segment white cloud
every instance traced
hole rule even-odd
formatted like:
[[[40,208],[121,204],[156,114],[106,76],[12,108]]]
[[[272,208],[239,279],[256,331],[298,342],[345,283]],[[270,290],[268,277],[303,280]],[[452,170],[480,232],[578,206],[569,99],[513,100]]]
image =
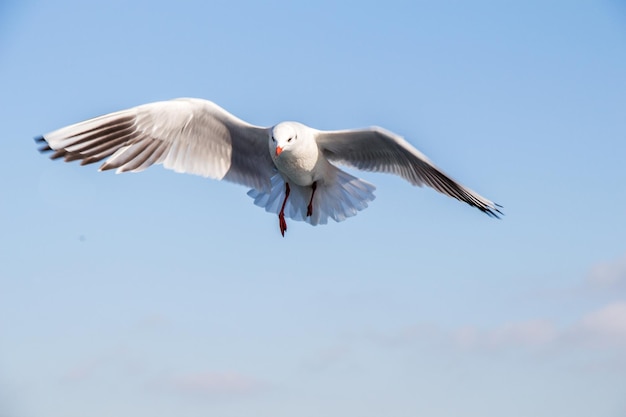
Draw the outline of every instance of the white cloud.
[[[621,257],[611,261],[598,263],[592,267],[587,277],[587,283],[598,288],[626,288],[626,254]]]
[[[166,383],[171,388],[180,393],[206,395],[213,396],[236,395],[245,395],[254,393],[266,387],[266,383],[255,378],[232,371],[224,372],[201,372],[181,374],[170,377]]]
[[[145,316],[138,321],[136,325],[136,330],[149,330],[161,328],[171,325],[171,321],[167,317],[162,314],[158,313],[154,313]]]
[[[304,360],[303,366],[310,370],[319,371],[324,370],[343,361],[345,361],[353,350],[346,344],[338,344],[318,351],[308,359]]]
[[[71,367],[62,377],[65,381],[82,383],[88,380],[92,380],[107,370],[112,370],[126,374],[132,374],[142,366],[137,362],[126,348],[122,347],[118,347],[103,352],[98,355],[84,360]]]
[[[520,348],[535,348],[545,346],[554,342],[558,337],[558,332],[553,323],[548,320],[537,319],[525,321],[506,323],[493,329],[484,330],[471,326],[464,326],[452,332],[451,339],[456,346],[465,349],[477,347],[491,349]]]
[[[414,325],[405,327],[393,332],[367,332],[366,338],[378,343],[391,347],[403,346],[407,344],[412,344],[416,342],[430,344],[437,343],[448,338],[448,335],[439,327],[431,323],[419,323]]]
[[[98,359],[92,359],[94,360],[86,361],[73,367],[64,375],[64,379],[69,381],[76,382],[82,382],[92,377],[96,371],[102,364],[102,360]]]
[[[591,312],[583,316],[579,322],[570,331],[573,340],[577,341],[581,345],[593,347],[626,347],[626,301],[620,301],[609,304],[600,309]]]
[[[496,347],[519,346],[535,347],[549,344],[555,341],[558,335],[557,330],[554,324],[548,320],[542,319],[538,319],[512,323],[508,323],[490,332],[488,339],[489,345]]]
[[[569,326],[559,327],[552,321],[547,319],[539,319],[505,324],[492,329],[484,330],[474,329],[471,333],[466,329],[461,329],[456,332],[464,337],[457,336],[455,340],[460,347],[479,347],[493,349],[558,347],[560,349],[582,348],[587,349],[618,349],[626,347],[626,301],[618,301],[606,305],[583,315],[576,321]]]
[[[378,343],[388,346],[424,345],[438,347],[446,347],[464,350],[502,351],[515,349],[538,350],[556,349],[560,351],[576,349],[600,349],[622,351],[626,346],[626,300],[611,303],[585,314],[568,326],[558,326],[556,322],[546,318],[504,323],[491,328],[481,328],[472,324],[446,330],[433,325],[421,325],[411,326],[387,335],[378,334],[370,338]]]

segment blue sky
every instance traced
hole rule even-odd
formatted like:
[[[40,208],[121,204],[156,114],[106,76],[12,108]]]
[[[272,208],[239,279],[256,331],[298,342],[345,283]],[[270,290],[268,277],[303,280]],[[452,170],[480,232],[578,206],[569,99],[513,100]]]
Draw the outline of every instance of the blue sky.
[[[626,164],[626,6],[621,1],[433,2],[179,2],[113,1],[4,2],[0,8],[0,150],[4,156],[0,174],[0,417],[207,416],[340,417],[394,416],[622,416],[626,414]],[[37,152],[33,137],[90,117],[152,101],[186,96],[210,99],[252,124],[268,126],[283,120],[296,120],[323,130],[379,125],[406,137],[455,179],[504,206],[505,218],[496,221],[467,206],[389,175],[357,173],[377,186],[377,199],[362,213],[344,222],[315,227],[291,221],[285,238],[280,237],[277,218],[254,206],[244,187],[153,168],[139,174],[117,175],[48,159]]]

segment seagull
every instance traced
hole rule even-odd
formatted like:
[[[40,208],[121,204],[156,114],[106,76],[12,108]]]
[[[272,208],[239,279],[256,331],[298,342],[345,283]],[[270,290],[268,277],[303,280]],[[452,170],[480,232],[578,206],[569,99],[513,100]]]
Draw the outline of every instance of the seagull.
[[[313,225],[326,224],[330,218],[338,223],[366,208],[374,198],[375,186],[338,168],[338,164],[362,170],[396,174],[416,186],[427,186],[477,208],[491,217],[499,218],[501,206],[487,199],[452,179],[402,137],[380,127],[328,131],[318,130],[297,122],[285,121],[270,127],[259,127],[243,121],[211,101],[195,98],[179,98],[145,104],[80,122],[35,138],[41,145],[40,152],[52,152],[51,159],[63,158],[66,162],[80,160],[82,166],[104,160],[99,171],[115,169],[117,173],[142,171],[152,165],[161,164],[167,169],[240,184],[250,188],[248,195],[254,199],[254,204],[278,215],[280,233],[284,236],[287,226],[285,217]]]

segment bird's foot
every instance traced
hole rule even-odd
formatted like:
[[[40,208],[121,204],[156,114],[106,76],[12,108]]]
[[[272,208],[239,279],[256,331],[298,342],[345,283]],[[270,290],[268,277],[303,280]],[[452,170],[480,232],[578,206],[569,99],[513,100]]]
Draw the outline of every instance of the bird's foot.
[[[278,217],[279,217],[279,223],[281,235],[284,237],[285,231],[287,230],[287,226],[286,221],[284,215],[285,214],[281,212]]]
[[[312,185],[312,192],[309,203],[307,207],[307,211],[306,216],[309,217],[312,215],[313,209],[313,200],[315,192],[317,188],[317,183],[315,180]]]
[[[287,229],[287,225],[284,216],[284,212],[287,200],[289,196],[290,192],[290,187],[288,182],[286,182],[285,185],[285,195],[280,211],[278,215],[279,219],[279,223],[281,234],[284,238],[284,234]]]

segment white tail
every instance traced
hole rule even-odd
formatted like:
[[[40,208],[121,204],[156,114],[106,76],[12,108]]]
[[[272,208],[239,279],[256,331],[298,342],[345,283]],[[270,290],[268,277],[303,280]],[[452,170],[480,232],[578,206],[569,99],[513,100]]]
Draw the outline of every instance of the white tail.
[[[313,188],[299,186],[290,182],[290,194],[286,204],[284,212],[285,216],[297,221],[304,221],[312,225],[326,224],[329,217],[338,222],[342,221],[357,214],[357,212],[367,208],[369,202],[375,199],[374,193],[375,186],[370,183],[355,177],[333,166],[334,170],[334,180],[318,184],[313,201],[312,216],[306,216],[307,208]],[[267,192],[252,189],[247,194],[254,199],[255,205],[262,207],[268,212],[278,214],[282,205],[285,194],[285,181],[280,173],[276,173],[271,179],[271,190]]]

